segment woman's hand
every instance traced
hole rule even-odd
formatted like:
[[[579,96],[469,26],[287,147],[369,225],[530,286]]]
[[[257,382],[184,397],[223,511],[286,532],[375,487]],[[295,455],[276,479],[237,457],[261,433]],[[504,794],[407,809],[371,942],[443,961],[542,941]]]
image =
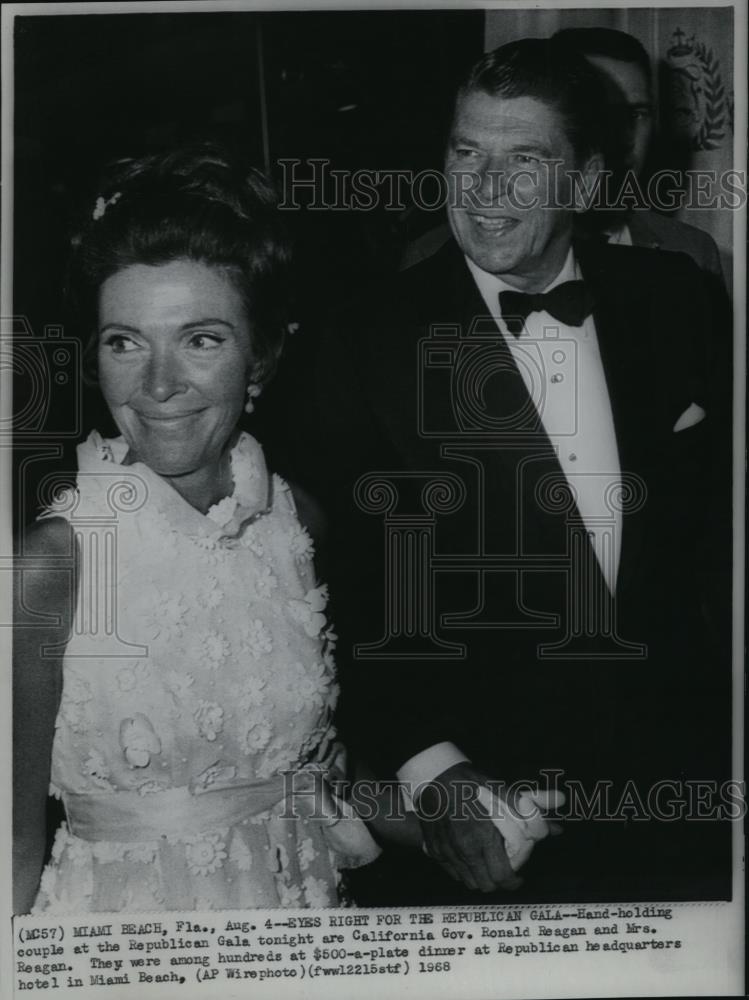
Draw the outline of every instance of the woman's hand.
[[[480,805],[469,808],[466,803],[476,803],[478,796],[478,788],[487,783],[487,777],[467,762],[454,764],[423,789],[416,805],[421,821],[425,853],[441,865],[452,878],[474,891],[491,892],[499,889],[512,890],[522,885],[522,880],[513,870],[508,857],[503,838]]]
[[[13,777],[14,781],[13,848],[14,913],[27,913],[33,904],[38,890],[46,846],[46,811],[55,723],[62,689],[62,651],[71,631],[75,608],[77,573],[77,555],[73,533],[69,524],[61,518],[52,518],[34,524],[25,534],[21,558],[14,574],[13,693]],[[54,656],[44,656],[45,647],[60,647]]]

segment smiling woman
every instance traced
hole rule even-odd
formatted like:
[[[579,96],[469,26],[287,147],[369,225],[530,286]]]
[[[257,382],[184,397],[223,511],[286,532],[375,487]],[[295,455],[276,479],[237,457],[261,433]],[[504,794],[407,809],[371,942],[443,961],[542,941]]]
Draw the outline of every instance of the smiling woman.
[[[312,539],[300,522],[290,487],[267,470],[259,443],[237,427],[241,415],[273,372],[286,332],[284,281],[288,254],[270,191],[260,175],[243,173],[219,150],[203,148],[116,165],[75,243],[69,285],[90,338],[86,358],[121,436],[107,441],[94,431],[79,448],[76,494],[53,500],[26,537],[26,552],[40,556],[40,569],[23,572],[14,642],[15,910],[41,913],[337,905],[341,869],[371,861],[379,851],[356,813],[333,797],[324,777],[344,765],[331,720],[337,694],[332,653],[335,637],[324,613],[327,593],[314,576]],[[62,800],[66,817],[43,871],[47,788]],[[39,614],[59,624],[39,628]]]
[[[100,385],[110,411],[128,445],[130,461],[141,461],[170,481],[180,494],[203,511],[226,494],[226,469],[222,469],[222,445],[234,431],[247,398],[247,387],[253,384],[254,362],[248,318],[239,292],[223,273],[197,261],[179,260],[163,265],[133,265],[105,280],[100,292],[99,369]]]

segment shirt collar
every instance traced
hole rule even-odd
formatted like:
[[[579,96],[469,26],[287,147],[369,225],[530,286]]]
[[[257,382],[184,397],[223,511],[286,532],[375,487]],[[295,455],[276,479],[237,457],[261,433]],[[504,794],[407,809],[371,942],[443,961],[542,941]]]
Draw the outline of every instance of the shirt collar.
[[[479,290],[486,301],[496,301],[499,292],[506,290],[519,290],[509,285],[498,276],[487,272],[478,267],[467,255],[465,260]],[[581,278],[580,269],[571,246],[563,265],[557,276],[541,291],[545,292],[564,282]]]
[[[625,245],[629,246],[633,246],[631,231],[626,222],[622,222],[617,226],[606,232],[607,240],[608,243]]]

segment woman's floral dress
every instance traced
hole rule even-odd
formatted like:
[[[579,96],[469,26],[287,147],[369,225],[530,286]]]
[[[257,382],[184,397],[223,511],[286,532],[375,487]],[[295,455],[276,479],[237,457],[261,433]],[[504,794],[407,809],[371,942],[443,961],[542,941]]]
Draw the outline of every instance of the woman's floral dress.
[[[78,449],[77,490],[57,499],[43,516],[65,516],[76,533],[80,567],[75,625],[63,659],[63,688],[52,755],[52,792],[63,799],[67,820],[58,831],[33,913],[338,905],[339,868],[372,861],[378,851],[361,820],[328,793],[320,771],[338,756],[330,720],[337,694],[332,653],[334,638],[325,617],[326,591],[314,581],[311,538],[299,523],[288,485],[267,472],[259,444],[243,433],[231,453],[235,493],[202,515],[144,464],[120,465],[127,449],[123,440],[104,441],[95,431]]]

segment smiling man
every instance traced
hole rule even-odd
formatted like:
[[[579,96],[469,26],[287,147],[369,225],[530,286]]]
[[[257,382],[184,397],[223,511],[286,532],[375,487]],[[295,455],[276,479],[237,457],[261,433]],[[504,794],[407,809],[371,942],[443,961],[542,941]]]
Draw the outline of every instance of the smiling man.
[[[449,218],[452,232],[462,251],[476,266],[489,273],[502,275],[507,284],[524,291],[540,291],[558,275],[570,249],[576,181],[587,181],[591,186],[602,163],[587,141],[578,156],[566,134],[562,117],[552,106],[533,96],[499,97],[482,90],[468,89],[458,100],[448,146],[446,167],[450,190]]]
[[[726,893],[727,859],[717,824],[631,823],[659,781],[716,778],[727,768],[726,641],[710,603],[723,581],[730,552],[709,535],[729,486],[724,461],[730,445],[730,403],[722,360],[726,331],[716,331],[697,267],[685,256],[579,240],[574,225],[601,164],[599,128],[605,116],[596,75],[584,59],[549,40],[525,39],[490,52],[473,68],[457,96],[446,156],[452,238],[428,259],[402,273],[391,289],[378,288],[326,338],[316,371],[316,406],[324,422],[307,448],[331,515],[332,565],[346,736],[383,778],[398,776],[421,821],[425,854],[440,867],[410,856],[361,894],[361,902],[431,904],[517,899],[718,898]],[[544,770],[562,774],[568,791],[565,835],[537,843],[560,830],[544,810],[563,805],[557,787],[531,787]],[[686,874],[682,851],[697,860]]]

